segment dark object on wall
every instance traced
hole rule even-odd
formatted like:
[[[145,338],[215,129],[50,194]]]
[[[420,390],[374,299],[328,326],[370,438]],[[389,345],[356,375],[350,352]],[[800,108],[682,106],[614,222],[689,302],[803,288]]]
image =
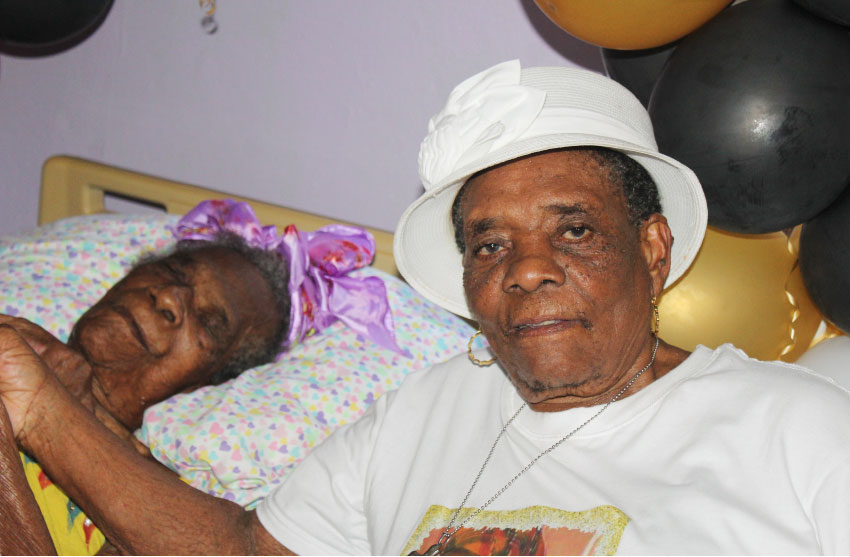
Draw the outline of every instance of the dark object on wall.
[[[845,26],[850,26],[850,1],[846,0],[794,0],[798,5],[823,18]]]
[[[821,212],[842,192],[850,176],[850,34],[847,29],[812,14],[788,0],[749,0],[732,6],[679,42],[655,84],[649,107],[660,150],[690,166],[702,182],[709,205],[709,223],[724,230],[741,233],[763,233],[779,231],[803,223]]]
[[[619,50],[602,48],[602,56],[605,70],[610,77],[631,91],[645,106],[649,105],[650,97],[655,83],[668,59],[679,41],[670,44],[648,49],[638,50]]]
[[[824,316],[845,333],[850,334],[850,186],[840,197],[822,213],[807,223],[803,225],[800,239],[799,258],[803,280],[812,300]]]
[[[85,40],[96,30],[105,19],[114,0],[0,0],[0,52],[14,56],[31,57],[52,55],[69,49]]]

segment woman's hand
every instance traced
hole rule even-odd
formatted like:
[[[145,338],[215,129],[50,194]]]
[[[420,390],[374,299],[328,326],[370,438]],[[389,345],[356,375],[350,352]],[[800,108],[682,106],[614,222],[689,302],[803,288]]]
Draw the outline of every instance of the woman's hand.
[[[86,359],[78,352],[72,349],[41,327],[32,322],[22,318],[0,314],[0,325],[4,324],[13,327],[73,396],[90,410],[94,409],[90,385],[92,374],[91,367]]]
[[[37,400],[50,396],[51,392],[61,388],[44,363],[32,349],[17,330],[6,324],[0,324],[0,401],[5,406],[15,439],[22,445],[27,433],[34,427],[39,418],[35,409]]]
[[[25,319],[0,314],[0,325],[4,324],[13,328],[25,341],[42,362],[59,380],[69,393],[96,416],[108,429],[133,446],[141,455],[152,458],[149,449],[138,441],[133,434],[121,424],[94,400],[91,388],[92,368],[83,356],[59,340],[43,328]]]

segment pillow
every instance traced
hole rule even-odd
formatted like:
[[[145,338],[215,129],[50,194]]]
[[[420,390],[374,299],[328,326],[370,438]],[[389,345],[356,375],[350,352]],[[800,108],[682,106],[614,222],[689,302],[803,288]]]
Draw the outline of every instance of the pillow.
[[[356,420],[378,396],[398,386],[406,374],[439,362],[466,350],[468,341],[475,329],[458,317],[424,299],[406,283],[377,269],[367,268],[353,272],[352,276],[373,275],[383,279],[387,289],[398,345],[412,355],[408,357],[381,347],[338,322],[318,335],[310,337],[280,356],[275,363],[251,369],[226,384],[175,396],[148,409],[138,438],[149,447],[154,456],[196,488],[252,508],[278,484],[309,451],[339,426]]]
[[[339,426],[356,420],[376,398],[397,386],[406,374],[439,362],[464,350],[474,329],[464,321],[423,298],[404,282],[377,269],[368,268],[353,272],[352,276],[378,276],[384,280],[393,315],[397,342],[410,356],[401,355],[374,344],[339,322],[298,344],[274,362],[248,371],[228,383],[178,395],[149,408],[137,437],[150,448],[153,455],[194,487],[252,508],[317,444]],[[30,319],[65,342],[75,321],[115,283],[144,252],[164,250],[174,242],[167,226],[176,224],[179,216],[164,215],[96,215],[71,218],[35,229],[29,233],[0,238],[0,312]]]

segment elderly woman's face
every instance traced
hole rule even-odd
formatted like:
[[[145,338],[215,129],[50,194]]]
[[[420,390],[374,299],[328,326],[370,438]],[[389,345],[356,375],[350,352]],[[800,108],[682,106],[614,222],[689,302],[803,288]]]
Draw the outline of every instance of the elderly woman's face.
[[[70,344],[85,355],[93,370],[93,391],[100,404],[116,419],[130,429],[139,428],[145,408],[174,394],[208,384],[210,376],[223,366],[250,338],[270,338],[276,330],[278,318],[271,290],[257,268],[237,253],[218,247],[177,254],[136,267],[80,318],[75,325]]]
[[[466,249],[464,255],[464,287],[469,305],[492,349],[525,400],[544,410],[547,403],[569,403],[602,395],[620,380],[653,341],[650,331],[651,297],[660,292],[667,271],[656,272],[658,231],[632,226],[621,187],[611,183],[606,170],[584,150],[547,152],[517,160],[482,173],[468,182],[461,205]],[[656,214],[649,222],[663,225],[669,241],[669,230],[662,216]]]

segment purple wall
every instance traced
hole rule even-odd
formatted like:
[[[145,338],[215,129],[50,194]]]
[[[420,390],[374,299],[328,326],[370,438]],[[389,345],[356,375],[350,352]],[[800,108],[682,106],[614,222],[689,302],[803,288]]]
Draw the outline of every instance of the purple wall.
[[[52,154],[69,154],[391,230],[405,207],[421,193],[415,160],[429,117],[439,108],[452,87],[466,77],[497,62],[518,57],[524,65],[577,65],[603,72],[600,51],[559,30],[528,0],[362,0],[342,1],[219,0],[216,14],[219,30],[210,36],[201,29],[202,12],[196,0],[117,0],[103,25],[88,40],[66,52],[43,58],[0,57],[0,234],[27,230],[36,224],[41,164]]]

